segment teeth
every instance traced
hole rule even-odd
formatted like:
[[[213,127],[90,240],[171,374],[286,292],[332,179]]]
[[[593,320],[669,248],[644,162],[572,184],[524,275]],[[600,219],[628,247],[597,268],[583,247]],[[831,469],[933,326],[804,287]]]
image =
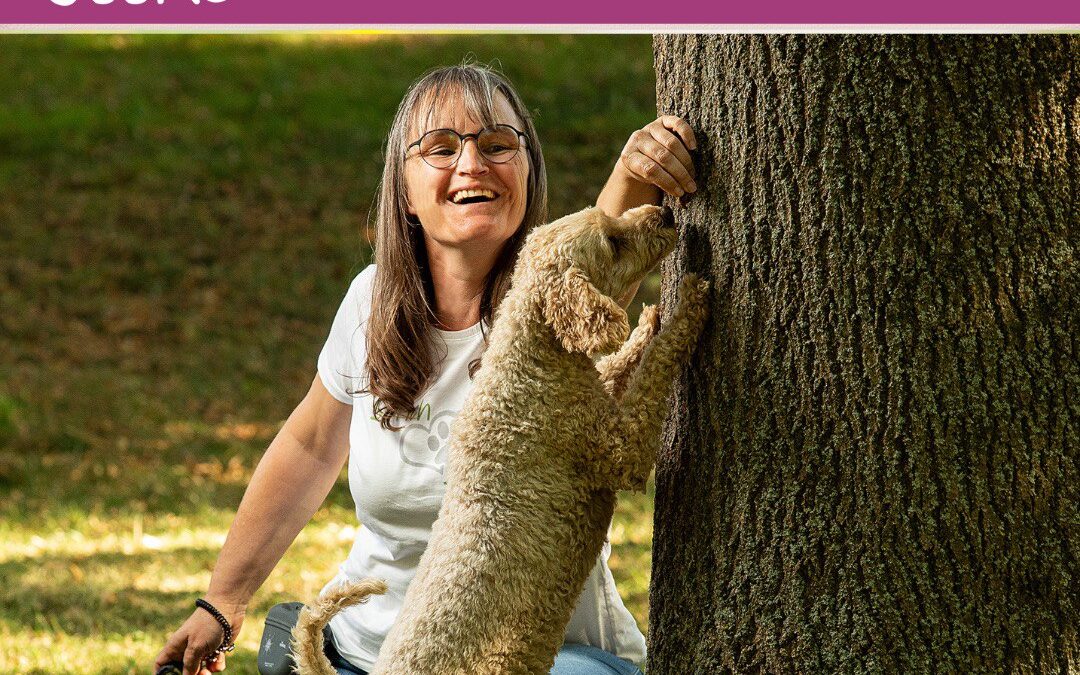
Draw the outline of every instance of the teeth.
[[[452,196],[452,201],[455,203],[459,203],[463,200],[468,198],[482,196],[492,199],[496,197],[495,193],[493,191],[482,189],[477,190],[463,190],[456,193]]]

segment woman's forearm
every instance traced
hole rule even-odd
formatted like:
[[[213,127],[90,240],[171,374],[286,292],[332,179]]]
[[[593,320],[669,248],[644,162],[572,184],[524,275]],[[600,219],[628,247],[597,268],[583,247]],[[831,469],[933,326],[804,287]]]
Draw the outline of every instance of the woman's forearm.
[[[622,165],[622,161],[617,161],[616,166],[597,199],[596,206],[612,217],[618,217],[631,208],[647,204],[660,204],[662,192],[657,186],[641,182],[633,177]]]
[[[306,451],[299,442],[283,429],[275,438],[257,467],[242,500],[214,569],[207,595],[234,607],[245,606],[326,497],[340,472],[341,464],[322,459]]]
[[[253,473],[212,574],[207,597],[242,611],[296,537],[325,499],[335,482],[348,455],[348,429],[352,408],[333,400],[317,379],[309,393],[275,437]]]

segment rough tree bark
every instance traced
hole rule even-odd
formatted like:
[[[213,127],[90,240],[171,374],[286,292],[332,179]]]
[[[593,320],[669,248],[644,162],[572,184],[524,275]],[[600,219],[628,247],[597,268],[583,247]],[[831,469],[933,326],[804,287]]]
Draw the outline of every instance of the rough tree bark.
[[[673,301],[674,277],[693,270],[713,280],[713,317],[691,367],[680,382],[658,462],[650,622],[650,675],[735,672],[1080,672],[1080,473],[1079,219],[1080,215],[1080,40],[1075,36],[677,36],[658,36],[654,42],[659,112],[684,115],[699,132],[699,194],[675,213],[684,230],[676,254],[665,266],[665,302]]]

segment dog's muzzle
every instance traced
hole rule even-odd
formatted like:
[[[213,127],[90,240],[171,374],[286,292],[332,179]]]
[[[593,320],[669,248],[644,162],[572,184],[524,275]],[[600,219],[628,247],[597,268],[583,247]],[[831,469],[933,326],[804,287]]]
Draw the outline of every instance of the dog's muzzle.
[[[665,205],[661,211],[660,227],[665,228],[674,228],[675,226],[674,214],[671,208]]]

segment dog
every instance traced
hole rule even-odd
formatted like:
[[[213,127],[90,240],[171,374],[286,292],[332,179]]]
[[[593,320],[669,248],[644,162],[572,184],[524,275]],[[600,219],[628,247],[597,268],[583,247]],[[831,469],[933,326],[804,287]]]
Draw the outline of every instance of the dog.
[[[671,209],[643,205],[616,219],[593,207],[533,230],[522,248],[509,292],[499,306],[473,390],[453,425],[444,501],[400,614],[384,642],[371,675],[539,675],[549,673],[581,589],[602,548],[615,507],[617,489],[643,489],[654,461],[674,375],[688,360],[707,316],[707,283],[690,274],[681,279],[676,309],[661,329],[658,309],[646,306],[631,336],[626,313],[614,299],[624,296],[673,248],[677,238]],[[385,590],[380,581],[369,579],[332,590],[304,610],[293,634],[299,675],[335,675],[322,650],[322,629],[337,610]]]

